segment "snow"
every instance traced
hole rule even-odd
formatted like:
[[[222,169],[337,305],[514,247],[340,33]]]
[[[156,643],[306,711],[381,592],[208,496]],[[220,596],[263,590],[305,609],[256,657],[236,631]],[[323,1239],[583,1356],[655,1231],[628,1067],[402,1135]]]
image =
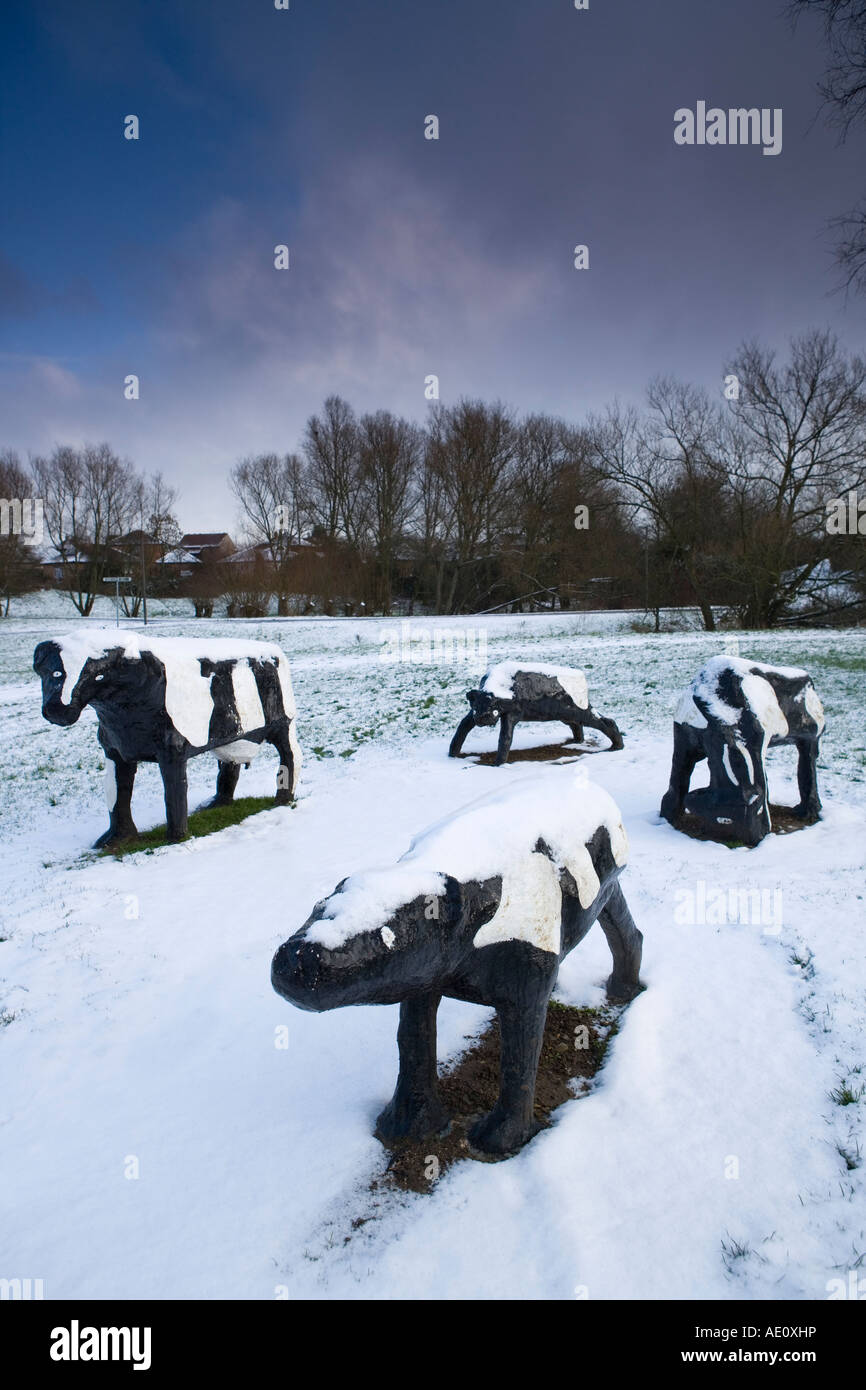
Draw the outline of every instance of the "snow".
[[[512,661],[506,661],[497,664],[488,670],[481,683],[481,688],[489,693],[508,701],[513,698],[513,679],[519,672],[536,673],[556,679],[578,707],[582,709],[588,708],[589,701],[586,677],[583,671],[569,667],[535,663],[530,664]]]
[[[554,1125],[504,1164],[458,1163],[425,1196],[369,1190],[386,1163],[371,1127],[395,1085],[397,1008],[348,1008],[319,1015],[290,1008],[270,988],[271,956],[342,877],[398,860],[413,833],[484,795],[540,776],[556,798],[574,767],[515,763],[496,768],[446,758],[448,742],[465,709],[465,667],[382,662],[379,621],[161,622],[156,635],[271,637],[290,659],[309,767],[297,808],[277,808],[209,838],[117,861],[82,854],[105,828],[102,758],[92,711],[68,729],[43,721],[32,648],[57,630],[56,613],[0,623],[3,857],[0,863],[0,1276],[43,1278],[46,1298],[321,1299],[821,1299],[859,1263],[866,1244],[866,1100],[837,1103],[843,1083],[856,1097],[866,1078],[866,744],[862,714],[866,631],[742,634],[761,661],[811,670],[831,715],[818,764],[823,820],[791,836],[770,836],[753,852],[689,839],[658,819],[672,754],[669,711],[677,694],[724,641],[692,630],[658,636],[620,631],[621,614],[485,618],[489,650],[513,660],[567,664],[579,641],[582,665],[629,736],[623,752],[588,752],[581,762],[621,809],[631,848],[621,885],[644,940],[644,992],[626,1011],[592,1091],[557,1111]],[[562,964],[556,997],[578,1005],[600,1005],[611,959],[602,931],[594,928]],[[491,1012],[446,999],[439,1010],[439,1057],[454,1058]],[[140,767],[132,810],[142,829],[164,819],[159,772]],[[747,890],[769,895],[769,914],[683,912],[683,891],[697,908]],[[767,750],[772,800],[797,801],[792,749]],[[267,750],[239,788],[249,794],[273,792],[274,755]],[[191,805],[213,795],[213,763],[189,762]],[[551,742],[552,725],[520,725],[518,749]]]
[[[626,864],[627,841],[618,809],[606,792],[587,783],[586,776],[570,769],[558,779],[555,797],[547,777],[527,778],[482,797],[418,835],[397,865],[350,876],[340,892],[329,897],[325,914],[306,929],[306,939],[332,949],[342,947],[354,934],[379,928],[401,905],[425,896],[435,897],[444,891],[445,874],[463,883],[499,876],[503,881],[502,899],[495,916],[477,934],[474,945],[519,938],[558,954],[561,904],[558,869],[569,868],[577,883],[581,905],[588,908],[599,891],[599,881],[585,846],[601,825],[607,828],[616,864]],[[554,859],[532,852],[539,837],[549,846]]]
[[[557,867],[544,854],[530,852],[503,873],[502,896],[499,906],[491,921],[480,928],[473,940],[474,948],[481,948],[508,940],[520,940],[558,956],[561,946],[562,895]]]
[[[732,726],[739,723],[741,711],[729,705],[719,696],[719,680],[728,670],[739,677],[743,694],[762,727],[766,737],[786,737],[789,731],[787,721],[781,709],[773,687],[761,673],[773,673],[792,680],[809,680],[808,672],[799,668],[770,665],[727,655],[716,655],[705,664],[681,697],[675,713],[675,721],[699,728],[706,728],[706,719],[695,700],[696,695],[719,722]],[[825,727],[823,706],[812,686],[806,686],[803,695],[807,709],[819,725],[819,732]]]
[[[110,759],[106,759],[104,778],[104,788],[106,805],[110,813],[114,809],[117,799],[117,784],[115,763]]]
[[[813,685],[809,684],[804,688],[803,697],[807,712],[815,722],[820,732],[824,730],[825,724],[825,713],[822,701],[815,690]]]
[[[742,677],[741,687],[745,698],[764,731],[765,741],[774,736],[782,738],[788,736],[789,728],[787,720],[782,711],[773,688],[765,678],[751,674]]]

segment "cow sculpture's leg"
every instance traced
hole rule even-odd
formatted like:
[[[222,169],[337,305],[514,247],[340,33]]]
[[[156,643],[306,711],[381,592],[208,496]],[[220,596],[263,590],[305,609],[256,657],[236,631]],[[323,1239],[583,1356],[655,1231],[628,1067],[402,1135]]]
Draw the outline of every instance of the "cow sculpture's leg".
[[[728,754],[730,763],[745,803],[743,837],[745,844],[756,846],[771,831],[771,820],[769,806],[769,792],[764,761],[764,742],[763,731],[754,719],[747,724],[744,716],[741,739],[729,744]],[[743,755],[742,749],[746,750],[748,761]]]
[[[490,1113],[475,1124],[469,1132],[469,1142],[475,1149],[493,1156],[505,1156],[520,1149],[542,1126],[534,1118],[535,1087],[549,999],[555,980],[558,961],[551,955],[552,968],[529,981],[525,977],[521,982],[520,997],[515,1000],[494,1001],[499,1019],[501,1039],[500,1090],[497,1101]]]
[[[816,767],[818,747],[817,740],[813,738],[797,739],[798,761],[798,786],[800,794],[800,802],[794,809],[793,814],[810,822],[818,819],[821,811],[821,803],[817,788],[817,771]]]
[[[583,724],[599,729],[610,741],[612,750],[622,750],[624,746],[622,734],[617,725],[613,720],[598,714],[594,709],[590,708],[583,716]]]
[[[168,757],[159,761],[164,787],[167,830],[167,838],[169,842],[177,842],[186,838],[188,831],[188,815],[186,759],[181,757]]]
[[[500,720],[500,730],[495,765],[499,766],[506,762],[510,752],[515,729],[519,721],[515,716],[509,713],[503,713]]]
[[[662,800],[660,811],[661,816],[673,824],[683,811],[685,799],[688,792],[692,774],[697,763],[704,756],[704,752],[697,742],[697,736],[680,723],[674,723],[674,745],[669,787]]]
[[[211,806],[220,806],[232,804],[240,773],[240,764],[230,761],[218,760],[218,773],[216,791],[216,795],[210,803]]]
[[[613,959],[613,971],[607,982],[607,993],[609,1001],[618,1002],[631,1000],[644,989],[639,979],[643,937],[633,920],[621,889],[617,883],[600,913],[598,920],[606,936]]]
[[[270,740],[277,751],[280,761],[280,765],[277,778],[277,788],[275,796],[275,803],[279,805],[289,804],[293,797],[296,781],[295,762],[291,742],[289,725],[287,721]]]
[[[447,1127],[450,1118],[438,1095],[436,1055],[436,1017],[441,996],[432,992],[405,999],[401,1004],[398,1030],[399,1074],[394,1096],[378,1117],[375,1134],[384,1142],[391,1143],[405,1139],[413,1139],[440,1132]]]
[[[109,828],[95,843],[94,848],[105,848],[135,838],[138,833],[131,814],[131,801],[137,763],[125,761],[117,755],[106,752],[105,788],[110,818]]]
[[[474,715],[470,712],[460,722],[449,746],[449,757],[455,757],[459,756],[466,738],[471,731],[475,726],[475,720]]]
[[[580,744],[584,738],[584,731],[582,723],[569,723],[573,741]]]

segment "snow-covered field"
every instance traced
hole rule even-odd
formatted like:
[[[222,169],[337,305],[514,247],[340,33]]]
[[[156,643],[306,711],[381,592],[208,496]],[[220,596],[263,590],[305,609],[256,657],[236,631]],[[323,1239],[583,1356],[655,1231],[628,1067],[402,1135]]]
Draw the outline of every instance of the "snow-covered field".
[[[484,624],[488,662],[519,658],[585,669],[593,702],[626,732],[625,752],[609,753],[601,736],[579,765],[619,802],[632,847],[622,886],[643,935],[645,992],[630,1007],[592,1092],[557,1112],[556,1123],[507,1163],[457,1165],[427,1196],[369,1191],[385,1160],[370,1128],[396,1080],[396,1007],[301,1014],[271,991],[271,954],[345,874],[396,860],[415,832],[489,789],[540,773],[537,762],[490,768],[445,756],[480,665],[382,660],[383,651],[419,654],[397,622],[299,619],[246,623],[160,620],[153,635],[232,635],[276,641],[290,657],[305,758],[297,808],[274,810],[208,839],[114,862],[84,853],[107,823],[93,713],[68,730],[44,723],[31,659],[35,643],[79,624],[72,616],[10,618],[0,628],[3,859],[0,931],[0,1277],[43,1279],[46,1298],[824,1298],[866,1260],[863,1151],[866,1104],[866,745],[863,722],[866,631],[740,635],[741,655],[810,670],[828,713],[819,771],[825,818],[816,826],[746,851],[689,840],[657,817],[669,770],[672,710],[685,683],[728,639],[695,631],[635,636],[619,614],[412,621],[410,634]],[[571,1003],[600,1003],[610,955],[597,927],[563,964],[558,995]],[[444,1000],[440,1010],[440,1056],[454,1056],[489,1015],[483,1009]],[[133,808],[140,829],[163,819],[157,771],[140,768]],[[773,800],[795,801],[793,750],[769,754]],[[239,795],[272,791],[277,761],[270,749],[240,778]],[[190,805],[213,793],[216,764],[206,757],[190,764]],[[520,727],[514,747],[551,741],[551,726]],[[574,765],[544,765],[552,796]],[[495,731],[475,731],[465,751],[495,747]]]

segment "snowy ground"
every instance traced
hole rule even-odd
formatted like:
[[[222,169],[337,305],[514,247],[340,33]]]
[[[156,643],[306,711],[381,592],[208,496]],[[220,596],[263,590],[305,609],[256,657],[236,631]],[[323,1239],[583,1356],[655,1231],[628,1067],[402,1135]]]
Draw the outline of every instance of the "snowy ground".
[[[828,1280],[866,1274],[863,1138],[866,1076],[866,754],[863,720],[866,631],[741,636],[742,655],[810,669],[829,713],[819,772],[826,816],[817,826],[748,851],[690,841],[657,819],[669,769],[671,716],[680,688],[727,639],[694,631],[646,637],[622,630],[621,614],[484,619],[489,662],[518,656],[585,668],[594,702],[626,731],[626,751],[608,755],[601,737],[580,765],[620,803],[632,847],[622,886],[645,939],[645,992],[629,1009],[593,1092],[558,1112],[556,1124],[505,1164],[459,1164],[426,1196],[369,1194],[383,1154],[370,1129],[396,1078],[396,1009],[352,1009],[319,1016],[293,1011],[270,990],[271,953],[346,873],[396,859],[417,830],[491,788],[539,772],[538,763],[492,768],[446,759],[447,743],[480,672],[478,661],[448,665],[382,661],[384,622],[300,619],[241,624],[162,620],[154,634],[239,633],[278,642],[291,658],[305,760],[297,808],[275,810],[203,841],[114,862],[83,854],[106,824],[93,715],[67,731],[44,723],[30,663],[36,642],[75,626],[77,619],[17,618],[0,627],[3,847],[0,952],[0,1277],[43,1278],[46,1296],[196,1298],[827,1298]],[[597,927],[563,965],[559,995],[572,1003],[599,1003],[610,960]],[[440,1011],[440,1056],[453,1056],[489,1014],[445,1000]],[[163,818],[155,769],[140,769],[133,807],[140,829]],[[739,919],[718,923],[701,909],[728,890],[764,889]],[[773,799],[794,802],[793,752],[770,753]],[[276,758],[265,755],[241,779],[239,793],[267,793],[275,783]],[[190,765],[192,806],[213,792],[215,764],[205,757]],[[516,747],[550,740],[551,727],[518,730]],[[494,747],[495,733],[476,731],[465,751]],[[552,793],[575,767],[545,766]],[[443,620],[412,620],[411,634],[443,626]]]

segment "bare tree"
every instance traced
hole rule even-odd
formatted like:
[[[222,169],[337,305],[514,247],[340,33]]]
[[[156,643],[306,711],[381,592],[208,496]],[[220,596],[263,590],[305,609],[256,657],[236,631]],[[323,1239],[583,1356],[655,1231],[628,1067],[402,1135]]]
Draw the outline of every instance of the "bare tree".
[[[636,523],[652,535],[656,563],[664,559],[671,575],[677,571],[683,575],[708,631],[714,630],[713,591],[718,572],[717,558],[722,530],[723,469],[717,456],[721,422],[720,410],[701,389],[660,377],[648,389],[648,410],[645,416],[616,404],[591,425],[592,445],[599,474],[617,485]]]
[[[313,415],[308,421],[302,447],[307,463],[306,480],[308,505],[312,520],[323,536],[330,540],[342,538],[354,545],[363,535],[365,523],[357,421],[350,405],[339,396],[330,396],[325,401],[321,415]]]
[[[396,555],[417,504],[417,487],[423,437],[417,426],[385,410],[362,416],[359,425],[359,462],[363,508],[375,570],[373,597],[374,605],[386,615],[391,613]]]
[[[253,618],[267,616],[273,585],[272,571],[259,554],[253,560],[245,562],[226,560],[218,566],[221,579],[221,592],[226,601],[226,617],[231,618]]]
[[[147,598],[160,583],[160,563],[168,552],[179,545],[182,533],[174,513],[178,495],[176,489],[167,483],[159,471],[148,479],[138,478],[136,485],[136,514],[135,529],[121,540],[116,547],[123,571],[131,580],[130,587],[120,592],[125,615],[136,618],[142,613],[147,623]]]
[[[265,454],[241,460],[230,472],[230,485],[240,505],[244,530],[251,542],[266,545],[273,572],[272,584],[278,600],[278,614],[288,614],[292,581],[291,566],[293,547],[301,541],[303,528],[303,484],[301,459],[295,454]]]
[[[811,583],[821,564],[835,560],[835,537],[826,533],[827,502],[866,485],[866,361],[857,356],[847,357],[829,331],[815,331],[792,341],[789,362],[778,365],[774,353],[755,344],[745,345],[725,370],[739,378],[739,399],[730,403],[734,425],[725,462],[737,511],[739,604],[744,623],[751,627],[772,626]]]
[[[610,579],[612,569],[622,570],[610,547],[613,532],[619,532],[621,553],[623,528],[619,505],[611,488],[596,474],[591,443],[586,431],[549,415],[533,414],[524,418],[518,426],[502,579],[516,603],[572,605],[596,574]],[[586,508],[582,519],[577,519],[578,508]]]
[[[0,532],[0,616],[8,616],[11,599],[34,591],[40,587],[40,572],[38,562],[25,536],[11,530]],[[32,499],[32,480],[15,452],[3,449],[0,453],[0,496],[8,503],[18,502],[19,507],[25,499]]]
[[[562,474],[571,455],[567,428],[554,417],[537,414],[529,416],[521,422],[516,431],[514,480],[510,492],[510,522],[511,542],[507,574],[513,586],[513,596],[551,588],[556,582],[559,566],[555,543],[555,499]]]
[[[434,447],[431,433],[425,430],[423,450],[418,479],[418,503],[414,525],[409,540],[409,549],[414,555],[414,567],[416,586],[413,590],[413,609],[415,596],[435,613],[441,613],[446,574],[446,567],[451,550],[453,531],[453,515],[447,503],[443,479],[434,462]]]
[[[441,481],[443,508],[450,513],[448,528],[452,537],[446,564],[448,573],[442,598],[443,612],[462,611],[485,594],[482,578],[502,541],[516,444],[516,430],[512,412],[499,402],[489,405],[481,401],[464,399],[450,407],[438,406],[431,411],[428,450],[429,466]]]
[[[86,445],[78,450],[68,446],[58,446],[49,457],[36,457],[31,465],[44,503],[45,526],[63,568],[64,584],[73,602],[84,617],[91,613],[97,592],[122,539],[135,523],[139,504],[139,481],[130,463],[117,456],[106,442],[98,445]]]
[[[823,20],[829,55],[828,67],[819,88],[829,120],[839,131],[841,140],[845,141],[854,127],[866,123],[866,0],[792,0],[788,10],[795,22],[802,14],[814,14]],[[837,257],[846,287],[866,292],[866,199],[847,212],[831,221],[838,234]]]

